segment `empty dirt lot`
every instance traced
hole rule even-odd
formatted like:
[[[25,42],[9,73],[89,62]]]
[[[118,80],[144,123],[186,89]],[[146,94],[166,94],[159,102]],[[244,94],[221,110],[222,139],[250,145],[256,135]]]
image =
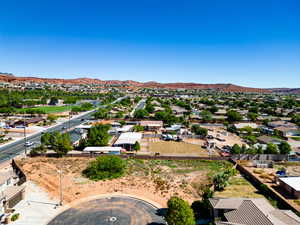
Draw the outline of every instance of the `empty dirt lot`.
[[[225,161],[189,160],[149,160],[127,159],[127,168],[126,175],[118,179],[102,181],[92,181],[82,176],[81,172],[85,169],[89,162],[94,159],[88,158],[35,158],[28,158],[17,161],[29,180],[31,180],[40,186],[48,192],[51,197],[58,198],[59,194],[59,170],[63,170],[63,197],[66,204],[86,197],[112,193],[117,194],[125,194],[144,197],[165,207],[167,201],[171,196],[176,195],[181,197],[187,200],[191,203],[200,198],[204,186],[212,183],[211,179],[214,174],[232,166],[229,162]],[[240,188],[236,185],[236,192]],[[242,190],[246,186],[241,186]]]

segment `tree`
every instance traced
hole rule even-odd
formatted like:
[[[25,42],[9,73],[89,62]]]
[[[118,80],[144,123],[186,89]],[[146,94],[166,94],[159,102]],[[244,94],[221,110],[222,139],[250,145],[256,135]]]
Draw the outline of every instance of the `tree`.
[[[94,118],[97,119],[108,119],[109,115],[108,117],[108,113],[107,110],[103,108],[99,108],[99,109],[98,111],[94,113]]]
[[[174,196],[169,199],[169,200],[167,204],[168,206],[167,212],[165,217],[168,224],[169,225],[195,225],[195,220],[193,211],[187,202],[180,198],[175,196]]]
[[[285,141],[283,143],[282,141],[280,145],[279,146],[279,150],[280,154],[289,154],[291,151],[292,150],[290,145]]]
[[[204,110],[200,113],[200,117],[201,116],[203,122],[208,122],[212,121],[213,117],[212,119],[212,113],[210,111]]]
[[[113,179],[121,177],[124,173],[126,168],[126,162],[119,157],[118,156],[110,155],[104,155],[106,156],[97,157],[94,161],[90,162],[87,168],[82,172],[84,176],[88,177],[89,179],[97,181],[100,180]]]
[[[229,178],[228,174],[227,174],[223,172],[219,173],[217,173],[213,178],[213,182],[214,188],[215,190],[220,191],[224,190],[225,188],[228,184],[228,178]]]
[[[133,129],[134,129],[135,132],[139,132],[144,131],[144,127],[140,125],[135,125]]]
[[[231,110],[227,112],[227,118],[228,122],[232,122],[230,123],[236,122],[242,120],[242,117],[240,113],[234,110]]]
[[[49,104],[50,105],[56,105],[58,103],[59,99],[57,97],[53,96],[54,97],[51,97]]]
[[[98,124],[98,125],[91,127],[88,132],[86,142],[86,146],[107,146],[110,136],[108,133],[109,128],[110,130],[110,125],[108,125]]]
[[[60,156],[64,155],[69,151],[73,149],[70,137],[68,133],[66,133],[62,134],[58,132],[54,132],[50,133],[46,132],[48,133],[44,133],[41,137],[41,145],[52,149]]]
[[[214,105],[215,106],[213,106],[207,109],[212,113],[216,113],[218,111],[218,107]]]
[[[41,144],[47,146],[52,145],[51,140],[52,142],[52,136],[51,138],[52,134],[48,132],[47,132],[43,134],[42,133],[41,140]]]
[[[136,151],[140,150],[140,148],[141,148],[139,143],[137,140],[133,146],[133,149]]]
[[[134,114],[134,118],[138,119],[142,119],[148,116],[148,112],[144,109],[138,109],[140,110],[136,110]]]
[[[147,102],[145,109],[148,113],[153,113],[155,110],[154,106],[152,104],[148,103]]]
[[[295,114],[297,115],[293,116],[292,121],[291,119],[292,122],[298,124],[296,125],[300,126],[300,114]]]
[[[210,216],[210,211],[211,205],[209,201],[209,198],[212,198],[214,193],[215,192],[211,191],[209,187],[205,187],[203,192],[202,195],[202,200],[198,200],[193,202],[191,206],[192,209],[194,213],[196,220],[203,218],[209,218]]]
[[[232,148],[231,149],[231,154],[240,154],[241,153],[241,149],[239,145],[238,144],[234,144]]]
[[[73,149],[70,137],[71,136],[67,133],[62,134],[58,133],[59,134],[55,133],[57,134],[55,138],[56,140],[53,146],[52,147],[55,152],[60,156],[67,154],[68,152],[69,151]]]
[[[206,137],[208,133],[208,130],[205,128],[203,128],[198,125],[193,125],[191,129],[191,131],[197,135],[200,135],[202,137]]]
[[[52,114],[50,114],[47,116],[47,120],[48,120],[52,123],[56,121],[58,117]]]
[[[252,121],[256,121],[256,120],[258,116],[258,114],[253,112],[249,112],[247,115],[250,120]]]
[[[267,146],[266,150],[265,151],[266,154],[278,154],[278,149],[277,145],[276,145],[272,143],[268,143]]]

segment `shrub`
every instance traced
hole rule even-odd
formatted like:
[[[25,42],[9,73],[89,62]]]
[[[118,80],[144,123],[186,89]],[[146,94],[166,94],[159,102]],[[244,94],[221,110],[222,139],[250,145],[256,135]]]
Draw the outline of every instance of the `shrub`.
[[[96,181],[101,180],[112,179],[120,177],[124,174],[126,167],[126,162],[119,157],[117,156],[110,155],[106,155],[106,156],[97,157],[96,160],[92,161],[88,166],[83,172],[83,175],[91,179]]]
[[[171,197],[171,199],[167,202],[168,207],[166,215],[166,220],[168,224],[169,225],[195,225],[195,220],[193,211],[187,202],[182,199],[178,197],[174,196],[175,197]]]
[[[17,221],[15,220],[19,219],[20,214],[18,213],[16,213],[11,216],[11,221]]]

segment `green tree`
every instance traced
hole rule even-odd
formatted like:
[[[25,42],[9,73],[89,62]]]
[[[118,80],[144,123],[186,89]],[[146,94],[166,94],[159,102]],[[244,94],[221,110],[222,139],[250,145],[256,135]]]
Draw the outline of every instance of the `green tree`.
[[[267,146],[266,150],[265,151],[266,154],[278,154],[278,149],[277,145],[272,143],[268,143]]]
[[[231,154],[240,154],[241,153],[241,149],[239,145],[238,144],[234,144],[232,148],[231,149]]]
[[[148,116],[148,112],[144,109],[138,109],[140,110],[136,110],[134,114],[134,118],[138,119],[142,119]]]
[[[283,143],[282,141],[280,145],[279,146],[279,150],[280,154],[289,154],[291,151],[292,150],[290,145],[285,141]]]
[[[140,148],[140,144],[137,140],[133,146],[133,149],[136,151],[140,150],[141,146]]]
[[[174,196],[169,199],[169,200],[167,204],[168,206],[167,212],[165,217],[168,224],[169,225],[195,225],[195,220],[193,211],[187,202],[180,198],[175,196]]]
[[[242,119],[242,117],[240,113],[234,110],[231,110],[227,112],[227,118],[228,122],[232,122],[230,123],[241,121]]]
[[[140,132],[144,131],[144,127],[140,125],[135,125],[133,129],[134,129],[135,132]]]
[[[47,132],[43,134],[42,133],[41,140],[41,144],[47,146],[53,145],[52,144],[52,139],[53,141],[52,136],[52,134],[48,132]]]
[[[247,115],[248,118],[252,121],[256,121],[256,120],[258,116],[258,114],[253,112],[249,112]]]
[[[99,108],[97,112],[95,112],[93,116],[94,116],[95,119],[107,119],[109,118],[107,110],[103,108]]]
[[[98,124],[98,125],[91,127],[88,132],[86,142],[85,141],[86,146],[107,146],[110,138],[110,134],[109,136],[108,131],[110,129],[110,125],[108,125]]]
[[[58,117],[52,114],[50,114],[47,116],[47,120],[48,120],[52,123],[56,121]]]
[[[56,138],[54,145],[52,147],[55,152],[59,155],[62,156],[66,154],[71,150],[73,149],[70,137],[71,136],[67,133],[61,134],[60,133],[56,133],[55,140]]]
[[[201,118],[203,122],[211,122],[213,120],[212,115],[212,113],[210,111],[204,110],[200,113]]]
[[[113,179],[121,177],[125,172],[126,166],[126,162],[119,157],[118,156],[110,155],[104,155],[106,156],[97,157],[94,161],[90,162],[87,168],[82,172],[84,176],[88,177],[89,179],[97,181],[100,180]]]
[[[227,185],[228,185],[228,181],[229,175],[223,172],[219,173],[217,173],[213,178],[213,182],[214,188],[215,190],[220,191],[224,190]]]
[[[191,129],[191,131],[197,135],[200,135],[202,137],[206,137],[208,133],[208,130],[205,128],[203,128],[198,125],[193,125]]]

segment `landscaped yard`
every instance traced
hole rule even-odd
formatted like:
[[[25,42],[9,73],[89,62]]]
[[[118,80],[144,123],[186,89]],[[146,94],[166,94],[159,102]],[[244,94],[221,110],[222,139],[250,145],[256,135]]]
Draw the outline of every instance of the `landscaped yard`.
[[[66,106],[45,106],[35,107],[31,109],[38,109],[43,111],[47,114],[56,113],[62,112],[69,111],[71,110],[73,106],[68,105]],[[24,109],[19,109],[19,112],[23,112]]]
[[[149,143],[149,151],[152,152],[157,152],[161,154],[176,155],[184,154],[187,155],[208,156],[208,151],[205,149],[201,148],[201,146],[199,145],[182,142],[166,141],[158,141],[160,142],[155,142]]]

